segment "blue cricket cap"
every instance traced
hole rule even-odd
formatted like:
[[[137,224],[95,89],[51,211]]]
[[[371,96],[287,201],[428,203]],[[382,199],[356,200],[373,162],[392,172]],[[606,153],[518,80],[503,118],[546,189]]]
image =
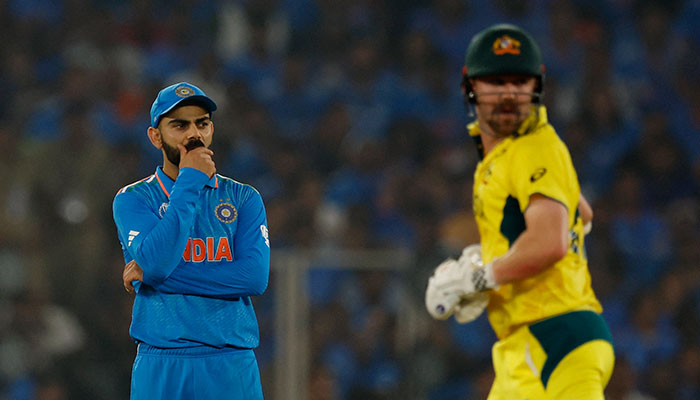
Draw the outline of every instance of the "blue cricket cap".
[[[152,105],[150,112],[150,122],[152,127],[157,127],[162,116],[175,108],[184,101],[194,104],[200,105],[210,113],[217,109],[216,103],[204,93],[201,89],[196,86],[186,82],[180,82],[167,87],[160,91]]]

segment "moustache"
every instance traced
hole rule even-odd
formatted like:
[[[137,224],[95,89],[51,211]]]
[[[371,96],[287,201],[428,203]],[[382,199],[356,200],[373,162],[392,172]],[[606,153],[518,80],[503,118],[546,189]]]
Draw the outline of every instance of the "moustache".
[[[191,139],[185,146],[185,147],[188,152],[196,148],[205,146],[203,142],[199,139]]]
[[[495,105],[495,107],[494,111],[498,113],[518,113],[519,109],[519,105],[517,102],[510,100],[503,100]]]
[[[495,113],[500,114],[520,114],[520,113],[517,107],[510,107],[506,106],[504,107],[500,107],[494,110]]]

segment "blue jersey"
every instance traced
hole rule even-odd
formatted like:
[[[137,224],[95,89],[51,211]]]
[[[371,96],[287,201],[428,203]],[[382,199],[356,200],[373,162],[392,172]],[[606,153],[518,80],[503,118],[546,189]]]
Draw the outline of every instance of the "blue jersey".
[[[137,282],[135,286],[137,293],[133,309],[130,336],[138,342],[161,348],[178,348],[200,346],[254,348],[260,343],[257,322],[249,296],[261,295],[267,287],[269,275],[270,248],[265,210],[260,194],[252,187],[216,174],[210,180],[203,172],[190,168],[181,169],[175,182],[158,167],[153,175],[119,190],[113,202],[113,214],[126,263],[134,259],[143,270],[143,283]]]

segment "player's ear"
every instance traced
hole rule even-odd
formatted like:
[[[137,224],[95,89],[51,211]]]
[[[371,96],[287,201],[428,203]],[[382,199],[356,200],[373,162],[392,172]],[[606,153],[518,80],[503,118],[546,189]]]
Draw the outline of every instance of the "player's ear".
[[[154,147],[161,149],[162,147],[162,135],[159,129],[153,127],[149,127],[147,131],[148,136],[150,140]]]
[[[206,138],[203,138],[206,145],[208,147],[210,146],[213,140],[214,128],[215,128],[214,125],[213,121],[210,118],[209,123],[209,132]]]

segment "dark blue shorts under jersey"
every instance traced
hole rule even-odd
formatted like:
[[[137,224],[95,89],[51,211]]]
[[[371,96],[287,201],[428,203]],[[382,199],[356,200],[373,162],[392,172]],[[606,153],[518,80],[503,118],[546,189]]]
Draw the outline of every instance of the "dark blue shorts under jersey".
[[[132,369],[131,400],[263,400],[259,370],[253,349],[220,349],[210,348],[160,349],[140,343]]]

